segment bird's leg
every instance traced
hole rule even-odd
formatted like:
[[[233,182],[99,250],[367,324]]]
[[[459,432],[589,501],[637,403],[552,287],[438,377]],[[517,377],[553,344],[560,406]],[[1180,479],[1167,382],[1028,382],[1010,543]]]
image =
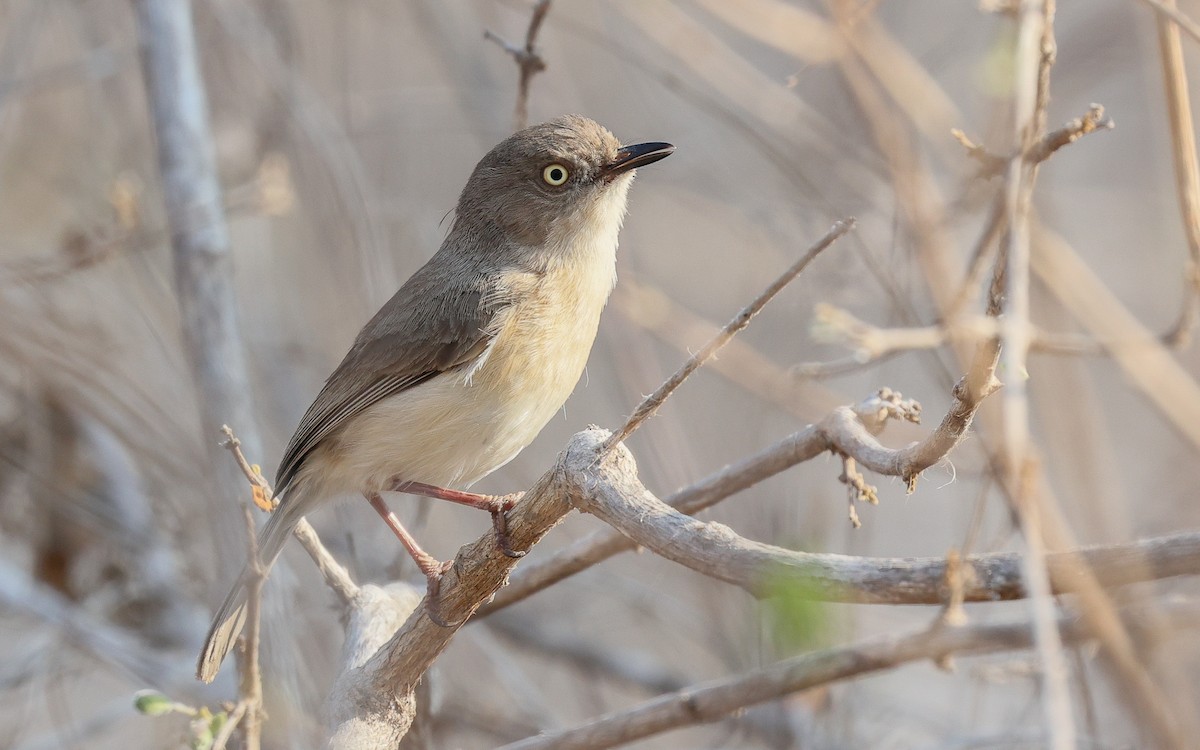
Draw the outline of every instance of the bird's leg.
[[[440,562],[421,548],[414,538],[403,526],[396,515],[387,506],[379,493],[373,492],[365,495],[367,500],[399,539],[427,580],[427,599],[426,612],[433,622],[442,627],[451,627],[462,623],[449,624],[438,613],[438,603],[442,576],[453,566],[453,561]]]
[[[503,495],[488,495],[450,489],[419,482],[396,481],[389,487],[392,491],[409,493],[452,502],[488,511],[492,516],[499,547],[506,556],[516,559],[524,556],[526,552],[512,549],[507,531],[507,514],[523,496],[525,492],[520,492]]]

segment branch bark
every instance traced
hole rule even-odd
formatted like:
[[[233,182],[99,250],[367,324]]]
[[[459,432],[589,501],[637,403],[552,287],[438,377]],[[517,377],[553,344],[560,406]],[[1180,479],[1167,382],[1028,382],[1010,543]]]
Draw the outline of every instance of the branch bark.
[[[501,750],[589,750],[612,747],[680,727],[715,721],[748,706],[821,685],[928,659],[939,661],[954,655],[974,655],[1029,648],[1033,641],[1030,621],[1015,623],[951,627],[939,626],[902,636],[893,636],[811,653],[731,678],[706,683],[601,717],[585,725],[534,737],[504,746]],[[1074,644],[1089,640],[1092,636],[1082,621],[1062,616],[1054,623],[1063,642]],[[1200,626],[1200,612],[1192,605],[1167,608],[1174,627]],[[1128,614],[1129,624],[1137,625],[1148,619],[1142,614]]]
[[[998,386],[990,368],[981,366],[954,386],[952,403],[938,428],[922,441],[901,449],[888,449],[874,437],[888,418],[897,417],[894,392],[883,391],[853,407],[839,407],[817,425],[810,425],[757,454],[724,469],[667,498],[667,504],[690,516],[793,466],[832,450],[855,458],[862,465],[878,473],[902,477],[911,485],[919,473],[941,461],[964,437],[982,400]],[[605,529],[577,542],[540,563],[526,565],[480,612],[483,616],[517,602],[553,584],[621,552],[634,549],[638,544],[614,529]],[[991,358],[990,352],[983,353],[980,361]]]
[[[330,748],[364,750],[391,748],[408,730],[415,712],[415,689],[418,682],[468,618],[504,584],[516,561],[502,553],[494,530],[459,551],[450,570],[443,576],[438,603],[440,617],[454,625],[442,628],[426,616],[427,600],[423,600],[399,631],[362,664],[345,671],[338,679],[338,705],[344,707],[333,714],[328,727]],[[508,516],[507,533],[513,549],[529,549],[571,510],[570,496],[580,493],[580,485],[587,482],[600,445],[609,433],[595,427],[574,436],[553,467],[528,492]],[[628,452],[621,449],[605,463],[628,461]]]
[[[822,600],[880,604],[944,604],[948,598],[946,558],[868,558],[794,551],[746,539],[722,524],[696,520],[663,503],[640,483],[631,457],[626,463],[599,465],[574,499],[578,508],[604,520],[636,544],[709,577],[738,586],[757,598],[777,592],[780,580],[795,579],[804,595]],[[1047,564],[1059,586],[1055,593],[1071,593],[1080,568],[1088,568],[1106,587],[1171,576],[1200,573],[1200,531],[1140,541],[1048,555]],[[1019,552],[970,556],[960,563],[963,600],[973,602],[1028,598]]]

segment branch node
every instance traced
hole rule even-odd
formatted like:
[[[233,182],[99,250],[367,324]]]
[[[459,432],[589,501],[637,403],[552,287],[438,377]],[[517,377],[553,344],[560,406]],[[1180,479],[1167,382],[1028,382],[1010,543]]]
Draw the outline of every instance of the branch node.
[[[974,142],[961,129],[955,128],[951,130],[951,134],[967,151],[967,155],[979,163],[980,167],[979,177],[990,177],[1002,173],[1008,160],[990,152],[984,147]]]
[[[860,421],[872,432],[877,432],[884,427],[888,419],[892,419],[920,424],[922,406],[914,399],[905,399],[901,393],[885,386],[874,395],[857,404],[853,408]]]

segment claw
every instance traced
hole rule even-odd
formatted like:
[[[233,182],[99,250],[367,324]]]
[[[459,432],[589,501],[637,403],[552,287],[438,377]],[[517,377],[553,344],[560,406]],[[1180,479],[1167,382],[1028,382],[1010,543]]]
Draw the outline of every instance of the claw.
[[[438,564],[436,568],[427,571],[427,591],[425,609],[425,613],[433,623],[443,628],[455,628],[461,626],[466,619],[451,623],[442,618],[439,611],[441,580],[444,574],[453,567],[453,561],[449,560]]]
[[[515,493],[496,498],[498,502],[496,509],[492,511],[493,526],[497,537],[498,546],[504,555],[512,559],[520,559],[528,553],[524,550],[513,550],[507,529],[507,513],[514,508],[518,500],[522,497],[524,493]]]

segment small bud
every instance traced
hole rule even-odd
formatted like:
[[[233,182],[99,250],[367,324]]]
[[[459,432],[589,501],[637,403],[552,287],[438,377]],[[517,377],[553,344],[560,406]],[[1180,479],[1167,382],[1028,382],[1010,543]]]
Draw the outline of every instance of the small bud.
[[[135,694],[134,707],[138,712],[148,716],[157,716],[172,712],[175,707],[174,702],[162,694],[152,690],[143,690]]]

